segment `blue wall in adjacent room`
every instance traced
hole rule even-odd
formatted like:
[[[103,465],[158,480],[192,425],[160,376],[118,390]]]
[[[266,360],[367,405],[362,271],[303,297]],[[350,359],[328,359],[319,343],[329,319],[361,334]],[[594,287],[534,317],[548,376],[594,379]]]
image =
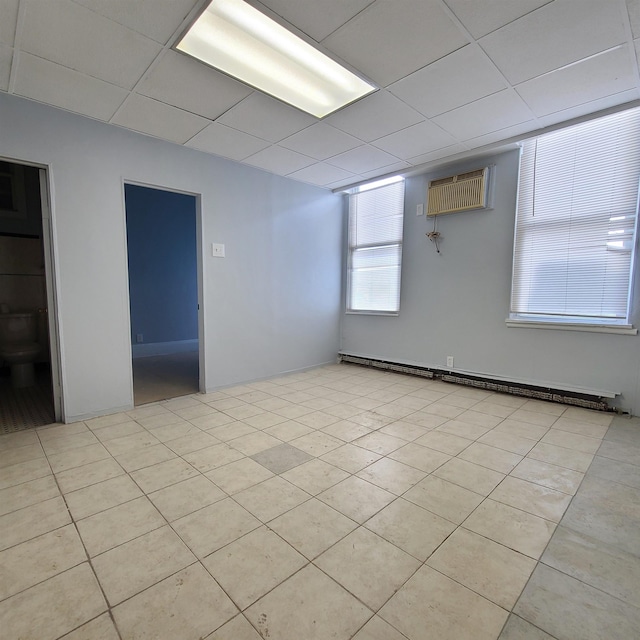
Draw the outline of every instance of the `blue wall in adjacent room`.
[[[196,197],[188,195],[133,185],[125,185],[132,344],[136,345],[136,334],[143,334],[145,343],[162,343],[198,339],[197,296]]]

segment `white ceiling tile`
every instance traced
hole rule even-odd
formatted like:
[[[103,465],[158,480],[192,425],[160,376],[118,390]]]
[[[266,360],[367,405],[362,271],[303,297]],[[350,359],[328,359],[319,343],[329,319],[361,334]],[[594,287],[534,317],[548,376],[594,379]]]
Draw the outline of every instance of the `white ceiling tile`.
[[[291,150],[273,145],[245,159],[244,162],[251,165],[279,175],[287,175],[315,163],[313,159]]]
[[[474,149],[487,145],[502,142],[514,138],[518,138],[540,127],[540,123],[535,120],[531,120],[521,124],[515,125],[487,134],[483,135],[467,140],[466,144],[469,148]]]
[[[626,3],[631,27],[634,39],[640,37],[640,0],[627,0]]]
[[[476,46],[469,45],[462,48],[393,84],[388,88],[391,92],[428,117],[434,116],[499,91],[507,86],[503,77],[482,51]]]
[[[21,40],[21,48],[28,52],[70,68],[128,89],[132,88],[161,49],[160,45],[141,35],[68,0],[49,0],[45,2],[29,0]]]
[[[400,161],[393,164],[385,166],[383,169],[378,169],[362,173],[361,176],[366,179],[372,179],[387,175],[391,173],[397,172],[399,173],[407,169],[411,166],[408,162]]]
[[[254,91],[247,86],[185,55],[172,51],[166,51],[152,71],[136,88],[136,92],[211,119],[216,118]]]
[[[142,133],[183,144],[210,123],[204,118],[143,96],[131,94],[127,101],[112,120],[113,123]]]
[[[189,13],[196,5],[201,4],[198,0],[76,0],[74,1],[114,21],[163,44],[167,42]]]
[[[375,146],[380,148],[402,159],[406,159],[454,144],[456,140],[446,132],[431,122],[426,121],[380,139],[374,142]]]
[[[13,56],[13,49],[8,46],[0,44],[0,90],[7,91],[9,82],[11,67]]]
[[[507,24],[548,3],[553,0],[481,0],[444,0],[458,18],[475,38],[479,38]]]
[[[598,0],[556,0],[481,39],[480,44],[511,83],[519,83],[621,44],[626,40],[621,12],[617,2]]]
[[[256,91],[220,117],[218,122],[272,142],[277,142],[316,122],[317,119],[264,94]]]
[[[538,77],[516,86],[517,91],[538,117],[569,108],[633,88],[636,82],[635,74],[632,67],[629,49],[626,46],[611,50],[556,71]]]
[[[466,44],[467,39],[449,17],[438,0],[403,0],[399,11],[397,0],[378,0],[322,42],[327,48],[384,87]]]
[[[640,98],[640,91],[636,88],[603,98],[569,109],[561,111],[539,118],[539,122],[541,127],[549,126],[565,122],[569,120],[597,112],[601,110],[635,101]]]
[[[334,189],[338,189],[350,186],[360,181],[361,177],[356,176],[355,179],[351,179],[339,180],[326,186],[327,188]]]
[[[29,54],[22,52],[19,56],[14,92],[16,94],[84,115],[105,121],[109,120],[127,96],[127,91],[121,88]]]
[[[321,41],[343,24],[357,14],[375,0],[323,0],[319,2],[315,0],[261,0],[263,4],[291,24],[317,41]]]
[[[364,141],[369,142],[424,120],[422,115],[384,89],[366,97],[354,104],[326,118],[325,122],[359,138]]]
[[[0,22],[0,42],[10,46],[14,45],[15,30],[16,26],[18,12],[19,0],[2,0],[0,8],[1,17]]]
[[[416,166],[428,163],[466,151],[468,147],[461,143],[456,143],[456,144],[425,154],[408,159],[412,166]]]
[[[338,181],[351,180],[357,179],[351,172],[323,163],[318,163],[287,175],[288,177],[320,186],[326,186],[334,183]]]
[[[324,160],[330,157],[361,145],[361,141],[327,124],[317,123],[283,140],[279,144],[284,147],[307,155],[319,160]]]
[[[394,164],[398,162],[398,158],[375,147],[368,145],[364,145],[331,158],[328,162],[331,164],[356,174],[374,170]]]
[[[465,140],[489,133],[531,120],[534,116],[519,96],[513,90],[505,90],[435,117],[433,121],[460,140]]]
[[[238,161],[242,160],[269,146],[268,142],[215,122],[209,125],[186,143],[187,146],[226,157]]]

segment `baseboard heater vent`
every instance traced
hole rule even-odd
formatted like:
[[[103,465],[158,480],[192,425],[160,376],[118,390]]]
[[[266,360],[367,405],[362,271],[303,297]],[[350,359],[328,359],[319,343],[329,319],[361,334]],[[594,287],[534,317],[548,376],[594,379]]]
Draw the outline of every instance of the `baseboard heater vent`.
[[[526,398],[542,400],[601,411],[615,411],[607,403],[606,399],[600,396],[531,385],[522,383],[501,381],[464,374],[414,365],[409,365],[345,354],[339,354],[339,361],[384,370],[432,379],[437,379],[446,382],[468,386],[484,390],[509,394]]]

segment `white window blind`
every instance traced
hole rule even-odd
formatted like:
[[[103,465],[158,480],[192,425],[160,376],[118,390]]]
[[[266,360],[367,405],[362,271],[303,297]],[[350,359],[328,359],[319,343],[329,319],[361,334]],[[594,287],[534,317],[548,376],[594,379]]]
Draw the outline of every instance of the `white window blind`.
[[[514,256],[511,310],[512,317],[553,322],[628,323],[629,297],[633,265],[640,171],[640,110],[634,109],[581,124],[525,142],[521,159]]]
[[[347,311],[355,311],[389,313],[397,313],[399,309],[404,203],[404,179],[372,188],[370,184],[349,196],[349,262]]]

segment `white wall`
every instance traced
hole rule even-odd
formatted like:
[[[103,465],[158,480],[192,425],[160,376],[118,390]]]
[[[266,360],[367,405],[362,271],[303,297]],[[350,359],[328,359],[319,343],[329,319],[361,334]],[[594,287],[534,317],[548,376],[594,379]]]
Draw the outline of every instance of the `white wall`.
[[[446,357],[453,354],[455,369],[556,387],[575,387],[620,392],[616,404],[629,412],[640,413],[640,336],[633,336],[505,327],[509,310],[518,163],[518,151],[512,151],[493,158],[466,163],[407,180],[402,275],[401,309],[398,317],[345,315],[342,324],[341,350],[347,353],[446,369]],[[425,235],[432,227],[432,220],[415,216],[416,205],[426,201],[426,189],[430,179],[477,168],[492,163],[496,163],[494,209],[440,216],[437,229],[442,233],[441,256]],[[636,283],[635,307],[632,320],[636,328],[640,323],[640,291]]]
[[[314,187],[275,176],[232,162],[0,93],[0,156],[49,165],[51,182],[58,285],[65,414],[67,421],[133,406],[123,184],[125,180],[202,195],[204,262],[203,266],[205,367],[207,390],[332,361],[337,354],[342,260],[342,198]],[[211,258],[211,242],[226,243],[226,259]]]

